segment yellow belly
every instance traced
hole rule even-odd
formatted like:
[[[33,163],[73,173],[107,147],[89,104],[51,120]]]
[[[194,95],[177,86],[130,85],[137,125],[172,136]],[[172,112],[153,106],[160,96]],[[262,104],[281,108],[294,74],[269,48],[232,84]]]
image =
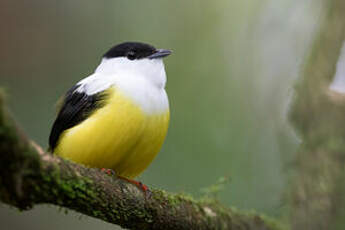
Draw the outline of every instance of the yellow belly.
[[[117,90],[110,89],[107,104],[93,113],[90,117],[78,125],[63,132],[55,149],[54,153],[68,159],[91,167],[106,168],[112,169],[119,175],[129,178],[133,178],[139,175],[152,161],[159,151],[164,141],[167,132],[169,120],[169,110],[163,112],[158,114],[145,114],[141,108]]]

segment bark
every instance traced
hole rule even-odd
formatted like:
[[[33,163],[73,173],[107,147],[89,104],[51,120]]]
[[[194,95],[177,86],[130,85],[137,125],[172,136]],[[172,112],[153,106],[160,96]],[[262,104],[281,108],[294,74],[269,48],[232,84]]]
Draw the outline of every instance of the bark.
[[[345,100],[345,96],[331,91],[329,87],[335,73],[338,60],[345,37],[345,0],[329,0],[324,2],[325,15],[318,34],[311,49],[311,53],[305,64],[302,76],[296,87],[296,94],[291,111],[290,118],[303,141],[297,156],[296,165],[297,170],[291,190],[291,221],[293,229],[313,230],[324,229],[345,229],[338,226],[344,220],[345,169]]]

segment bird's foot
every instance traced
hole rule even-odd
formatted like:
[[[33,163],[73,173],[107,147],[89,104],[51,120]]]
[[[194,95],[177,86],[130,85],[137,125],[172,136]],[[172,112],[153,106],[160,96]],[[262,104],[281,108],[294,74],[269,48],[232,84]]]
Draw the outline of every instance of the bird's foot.
[[[141,182],[127,178],[126,177],[118,176],[119,178],[124,180],[136,186],[141,190],[144,192],[146,198],[147,198],[151,197],[152,193],[148,187],[149,186],[147,186]]]
[[[136,186],[142,191],[144,192],[146,198],[149,198],[152,194],[152,193],[148,187],[144,184],[142,182],[130,179],[122,176],[119,176],[117,177],[128,182]],[[101,170],[104,174],[105,173],[110,176],[116,175],[116,173],[115,171],[111,169],[101,168]]]
[[[111,169],[101,168],[101,171],[105,173],[110,176],[115,175],[116,174],[114,170]]]

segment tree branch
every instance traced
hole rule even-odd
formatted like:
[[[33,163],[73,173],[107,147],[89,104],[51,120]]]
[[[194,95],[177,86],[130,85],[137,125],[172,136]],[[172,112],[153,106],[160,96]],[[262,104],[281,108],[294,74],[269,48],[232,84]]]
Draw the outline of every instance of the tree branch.
[[[28,139],[13,121],[4,105],[3,96],[0,94],[0,201],[23,210],[28,210],[37,204],[48,203],[68,208],[93,217],[131,229],[177,229],[181,230],[204,229],[253,229],[264,230],[281,229],[276,223],[264,217],[254,214],[248,214],[225,208],[217,202],[209,200],[203,200],[197,201],[185,195],[170,194],[161,190],[154,189],[151,196],[146,196],[135,186],[114,176],[110,176],[97,169],[88,168],[65,160],[45,152],[37,145]]]
[[[293,229],[313,230],[324,229],[332,229],[345,218],[342,210],[345,204],[344,199],[345,177],[345,127],[345,96],[333,92],[328,88],[335,74],[336,66],[345,37],[345,0],[326,0],[323,5],[326,14],[312,48],[310,56],[306,62],[302,78],[296,86],[296,96],[291,110],[290,119],[299,132],[303,142],[297,157],[297,172],[292,189],[292,216],[291,221]]]

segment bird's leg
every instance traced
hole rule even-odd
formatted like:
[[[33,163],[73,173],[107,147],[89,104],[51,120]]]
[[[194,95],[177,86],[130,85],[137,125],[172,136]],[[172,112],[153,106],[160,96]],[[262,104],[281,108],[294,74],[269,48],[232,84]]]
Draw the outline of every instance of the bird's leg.
[[[135,185],[139,188],[145,193],[146,197],[149,197],[151,193],[151,192],[148,187],[144,184],[138,181],[127,178],[126,177],[118,176],[118,178],[122,179],[130,183]]]
[[[151,194],[151,192],[147,186],[141,182],[134,180],[121,176],[117,175],[117,177],[130,183],[136,186],[140,189],[145,193],[146,197],[149,197]],[[115,175],[116,175],[116,173],[115,171],[111,169],[101,168],[101,171],[106,173],[106,174],[110,176]]]

